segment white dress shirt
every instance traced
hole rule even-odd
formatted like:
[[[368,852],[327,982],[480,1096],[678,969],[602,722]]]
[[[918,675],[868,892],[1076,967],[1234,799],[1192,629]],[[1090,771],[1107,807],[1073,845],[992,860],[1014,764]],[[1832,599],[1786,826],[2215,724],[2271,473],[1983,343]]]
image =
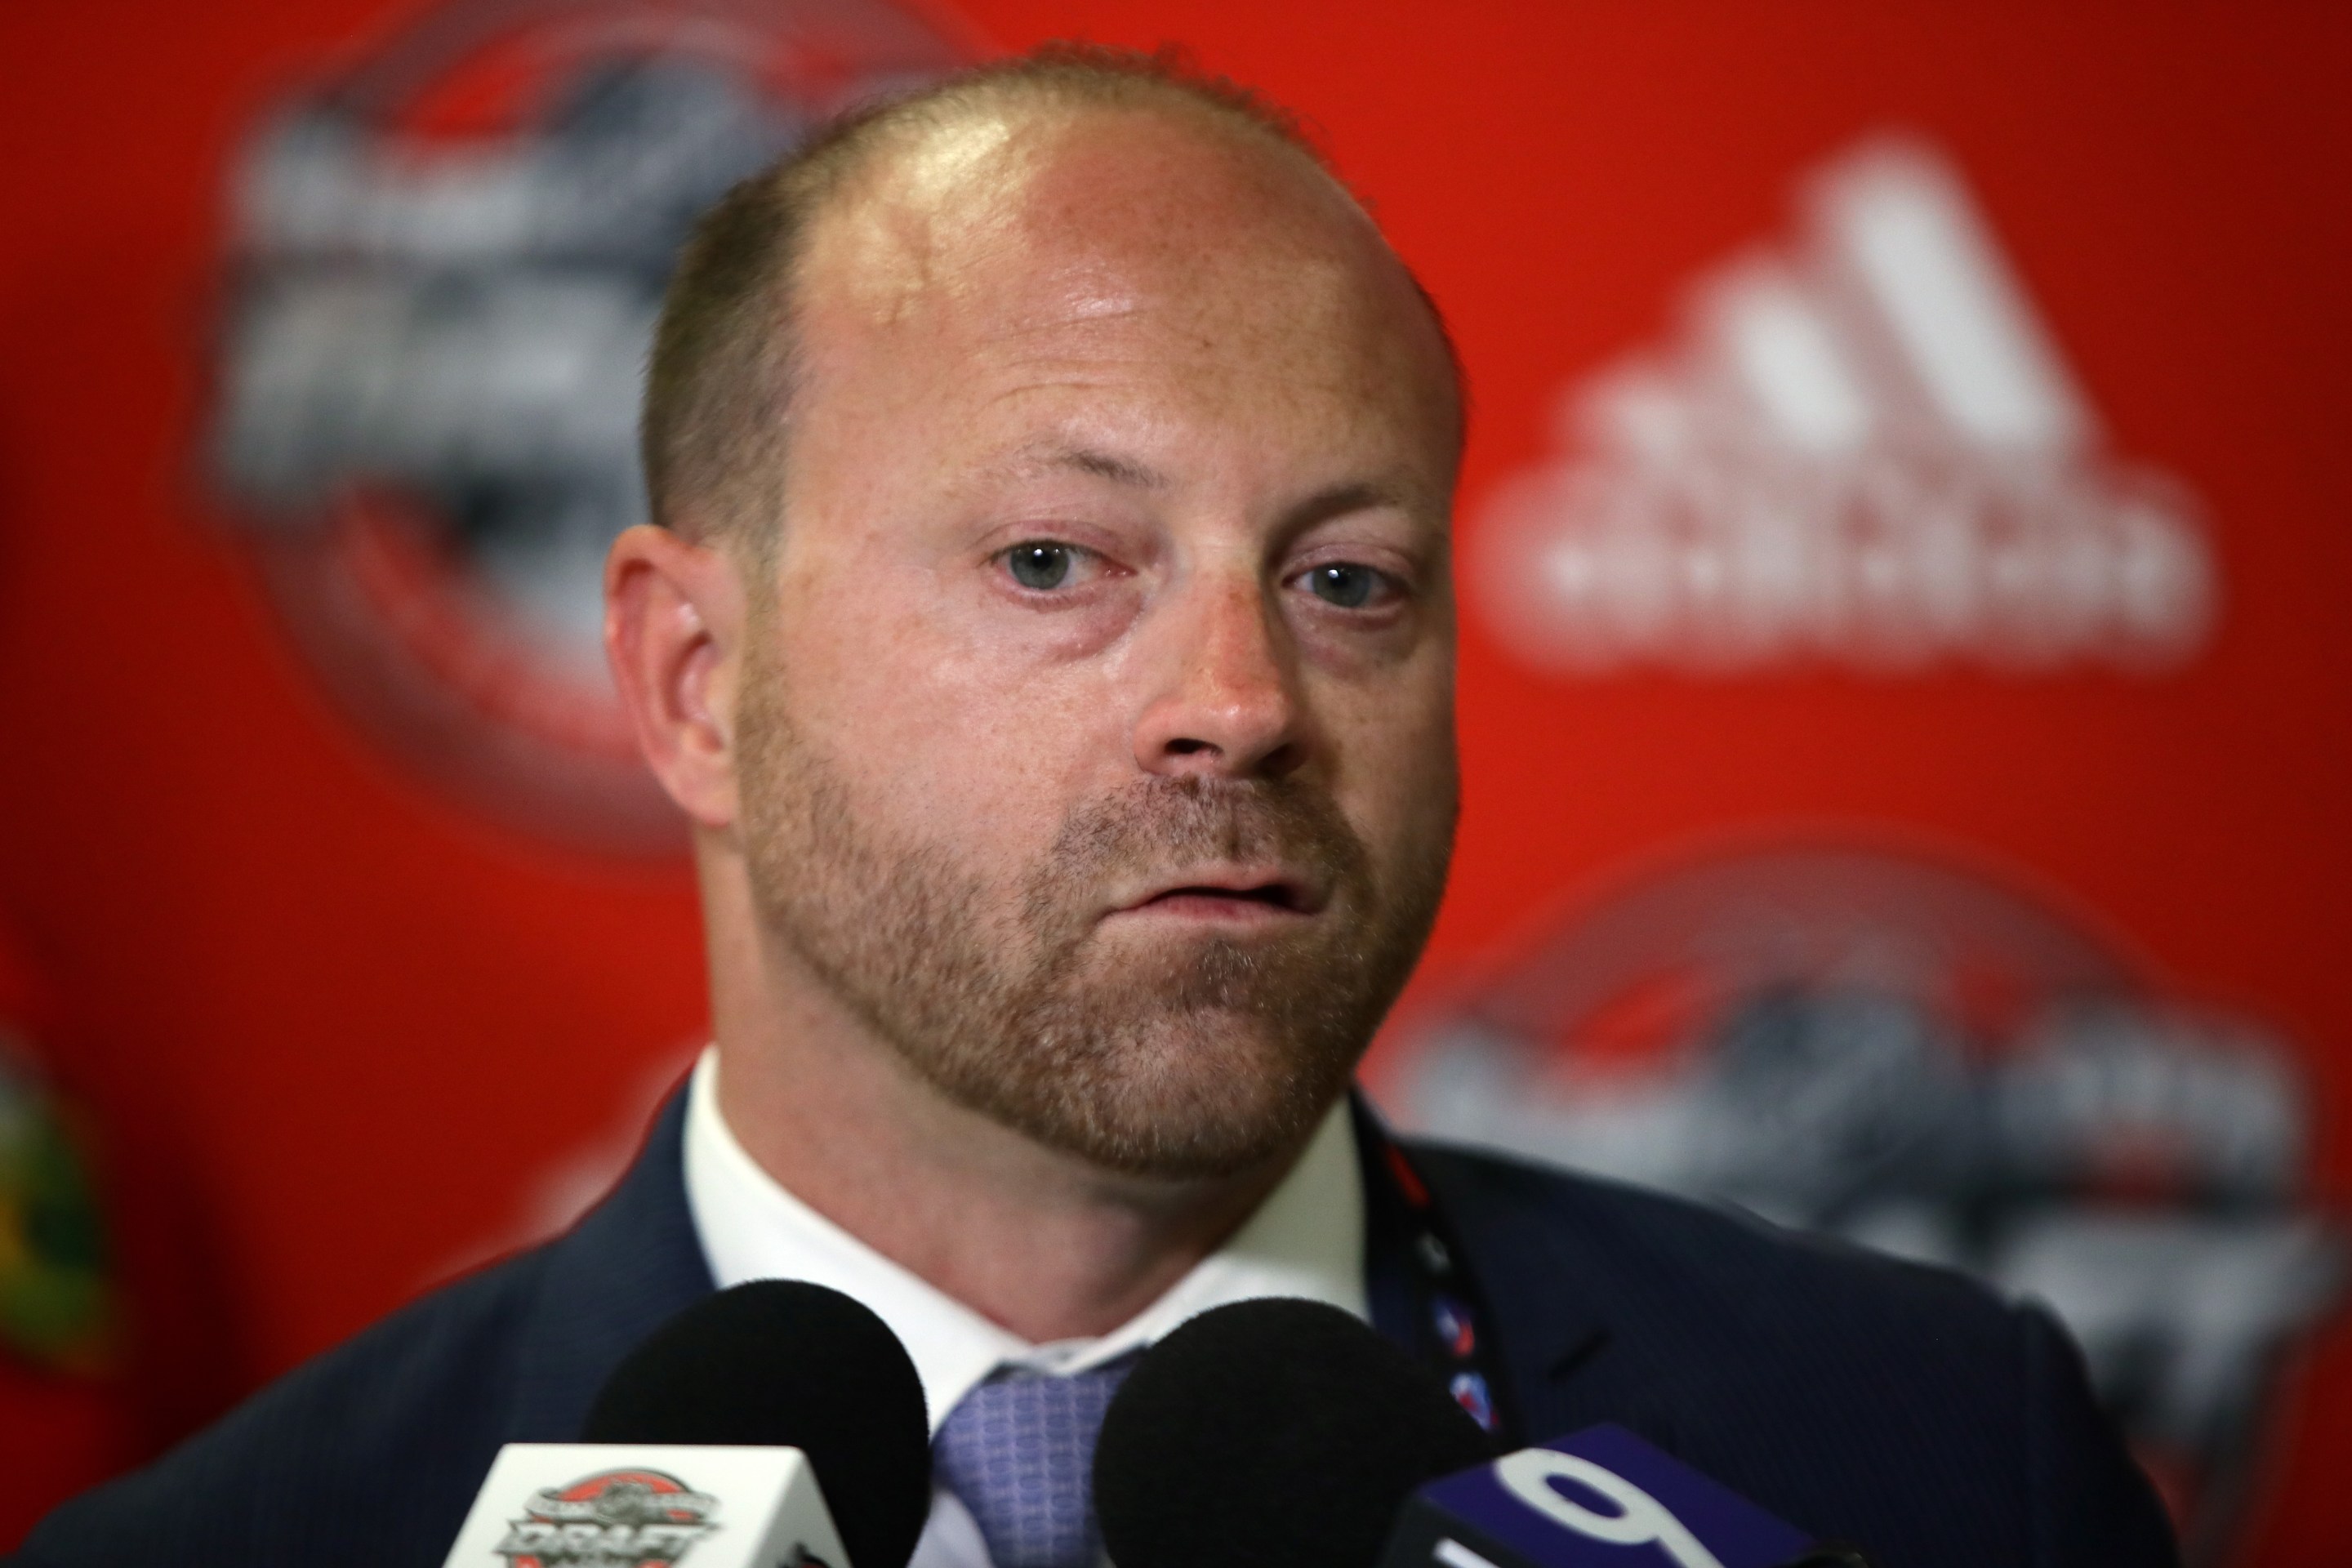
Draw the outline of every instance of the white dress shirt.
[[[706,1049],[692,1077],[684,1134],[684,1177],[688,1205],[705,1257],[720,1289],[760,1279],[799,1279],[837,1289],[870,1307],[905,1344],[922,1384],[933,1433],[966,1394],[1004,1365],[1066,1375],[1082,1372],[1152,1342],[1192,1317],[1220,1305],[1265,1297],[1300,1297],[1322,1301],[1369,1320],[1364,1278],[1365,1219],[1355,1141],[1345,1103],[1335,1106],[1292,1171],[1226,1243],[1131,1320],[1105,1336],[1034,1344],[1007,1331],[877,1252],[793,1196],[749,1155],[722,1119],[717,1098],[716,1047]],[[953,1495],[937,1489],[929,1520],[909,1568],[992,1568],[977,1527]]]

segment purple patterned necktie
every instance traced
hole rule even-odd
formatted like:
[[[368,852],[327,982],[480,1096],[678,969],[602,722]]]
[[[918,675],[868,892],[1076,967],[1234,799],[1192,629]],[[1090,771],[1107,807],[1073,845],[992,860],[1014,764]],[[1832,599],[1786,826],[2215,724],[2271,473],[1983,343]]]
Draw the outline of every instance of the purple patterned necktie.
[[[1091,1467],[1095,1447],[1109,1402],[1137,1359],[1130,1355],[1076,1375],[1058,1376],[1003,1368],[966,1395],[951,1411],[933,1442],[934,1479],[963,1502],[979,1526],[995,1568],[1095,1568],[1101,1553],[1091,1495]]]

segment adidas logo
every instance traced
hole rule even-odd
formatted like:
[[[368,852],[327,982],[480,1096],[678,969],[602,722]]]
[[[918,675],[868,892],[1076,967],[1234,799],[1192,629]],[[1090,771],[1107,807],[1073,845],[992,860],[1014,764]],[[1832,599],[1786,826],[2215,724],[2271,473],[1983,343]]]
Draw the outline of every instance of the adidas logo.
[[[2210,634],[2219,590],[2194,500],[2174,481],[2105,456],[2092,413],[1949,163],[1921,143],[1885,139],[1846,154],[1808,184],[1799,242],[1736,258],[1700,281],[1675,348],[1620,363],[1569,395],[1559,455],[1505,481],[1486,509],[1473,571],[1492,629],[1537,666],[1573,673],[1648,665],[1727,672],[1810,659],[1891,673],[1964,660],[2021,672],[2088,662],[2158,668],[2190,658]]]

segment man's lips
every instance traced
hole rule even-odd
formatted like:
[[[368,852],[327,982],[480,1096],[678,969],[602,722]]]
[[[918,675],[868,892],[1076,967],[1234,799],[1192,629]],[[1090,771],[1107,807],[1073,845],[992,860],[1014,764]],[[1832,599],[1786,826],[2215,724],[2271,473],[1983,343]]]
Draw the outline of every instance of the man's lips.
[[[1215,921],[1261,921],[1306,916],[1318,912],[1328,900],[1320,889],[1303,876],[1280,868],[1202,868],[1157,881],[1118,902],[1109,912],[1118,916],[1154,915]]]

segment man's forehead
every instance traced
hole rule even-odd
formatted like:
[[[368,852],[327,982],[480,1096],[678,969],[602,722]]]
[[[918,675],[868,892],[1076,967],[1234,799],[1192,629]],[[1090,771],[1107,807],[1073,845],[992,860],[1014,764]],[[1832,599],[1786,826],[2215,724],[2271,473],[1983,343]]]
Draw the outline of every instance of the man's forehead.
[[[971,480],[982,486],[999,481],[1033,480],[1060,475],[1076,476],[1148,495],[1180,489],[1183,478],[1157,467],[1147,458],[1110,441],[1092,440],[1080,432],[1058,430],[1011,441],[980,454],[971,465]],[[1310,521],[1344,512],[1389,508],[1417,514],[1442,514],[1445,498],[1430,490],[1424,479],[1408,462],[1388,462],[1349,473],[1291,498],[1287,509],[1293,521]]]
[[[1334,330],[1396,313],[1402,271],[1347,195],[1304,155],[1250,128],[1220,125],[1208,112],[1178,107],[1112,105],[1068,109],[1011,107],[909,132],[910,142],[880,150],[818,220],[798,283],[801,312],[820,332],[914,327],[1018,335],[1132,322],[1140,311],[1177,318],[1214,314],[1241,328],[1249,317]]]

